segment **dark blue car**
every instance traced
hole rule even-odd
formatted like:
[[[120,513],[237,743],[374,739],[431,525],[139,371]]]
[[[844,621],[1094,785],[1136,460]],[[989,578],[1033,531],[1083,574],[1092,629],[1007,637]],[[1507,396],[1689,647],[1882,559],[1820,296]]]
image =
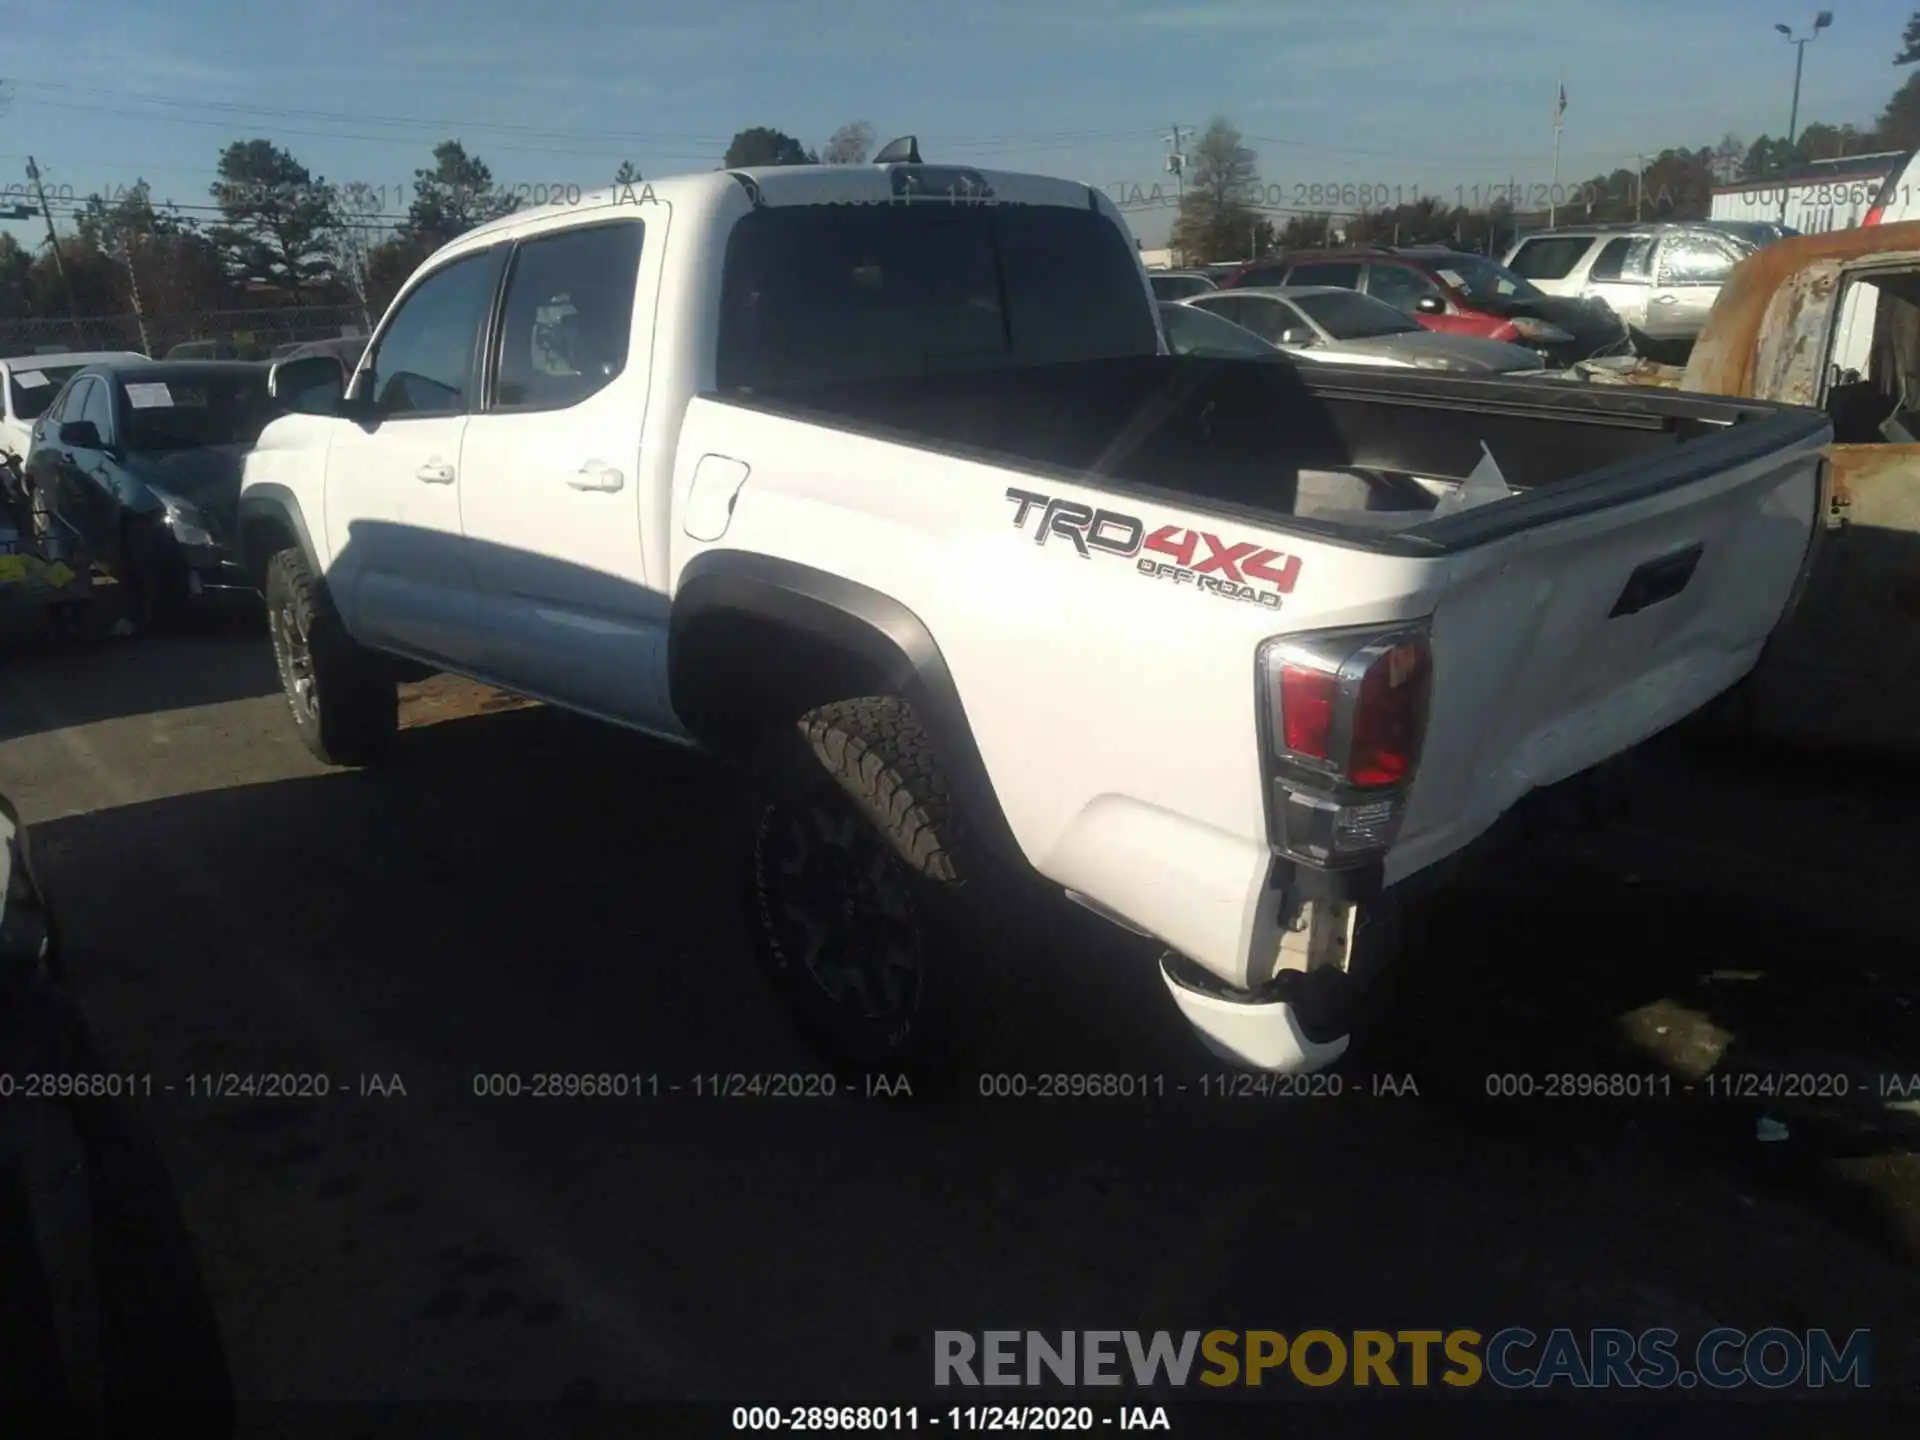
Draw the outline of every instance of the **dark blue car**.
[[[34,428],[25,470],[36,531],[42,536],[62,526],[126,587],[125,616],[139,627],[176,618],[190,607],[252,599],[253,591],[238,562],[235,531],[242,460],[279,409],[268,395],[268,367],[244,362],[133,360],[92,365],[74,374]]]

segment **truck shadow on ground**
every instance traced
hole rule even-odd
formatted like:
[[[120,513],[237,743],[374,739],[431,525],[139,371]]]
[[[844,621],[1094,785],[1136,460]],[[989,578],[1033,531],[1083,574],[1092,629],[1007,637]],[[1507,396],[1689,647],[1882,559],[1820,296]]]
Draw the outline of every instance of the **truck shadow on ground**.
[[[169,853],[250,945],[292,932],[343,1001],[377,1029],[388,1014],[449,1075],[488,1055],[491,1069],[552,1063],[521,1019],[535,1005],[563,1023],[567,1053],[617,1067],[632,1063],[637,1015],[645,1015],[649,1065],[695,1072],[810,1066],[754,975],[734,886],[751,803],[732,773],[711,761],[538,706],[406,730],[388,768],[215,791],[52,822],[35,830],[57,889],[118,855]],[[1423,911],[1412,947],[1346,1068],[1353,1075],[1412,1076],[1422,1099],[1472,1130],[1547,1148],[1613,1143],[1625,1129],[1663,1138],[1816,1194],[1830,1215],[1908,1258],[1920,1257],[1920,1233],[1834,1165],[1896,1156],[1913,1146],[1920,1124],[1867,1092],[1920,1068],[1920,988],[1912,930],[1878,929],[1871,911],[1793,892],[1715,848],[1765,815],[1814,849],[1837,823],[1862,840],[1861,797],[1759,790],[1752,775],[1701,776],[1667,746],[1635,784],[1696,815],[1717,811],[1705,839],[1676,834],[1664,853],[1631,828],[1601,827],[1525,853],[1490,878]],[[966,990],[981,1073],[1200,1074],[1213,1067],[1171,1011],[1152,965],[1155,948],[1069,906],[1024,893],[983,921]],[[1550,1097],[1547,1076],[1585,1074],[1673,1077],[1660,1098]],[[1846,1076],[1846,1096],[1763,1094],[1779,1074]],[[1783,1147],[1754,1139],[1761,1114],[1784,1116],[1794,1137]],[[1534,1076],[1533,1095],[1489,1093],[1498,1076]]]
[[[1686,984],[1694,955],[1663,950],[1594,991],[1570,978],[1605,965],[1554,911],[1554,966],[1541,963],[1540,919],[1506,901],[1473,907],[1490,970],[1539,1013],[1528,1023],[1453,1028],[1441,1062],[1387,1032],[1356,1068],[1412,1074],[1421,1097],[1236,1103],[1168,1093],[1133,1100],[820,1107],[678,1104],[635,1109],[474,1101],[476,1072],[648,1071],[663,1075],[814,1071],[752,971],[733,884],[748,799],[712,762],[540,707],[409,729],[391,766],[191,794],[42,823],[33,834],[79,986],[122,1064],[166,1072],[334,1068],[402,1072],[431,1133],[464,1135],[498,1171],[461,1173],[461,1186],[525,1189],[641,1309],[710,1347],[746,1346],[765,1360],[764,1379],[861,1391],[925,1383],[932,1326],[1215,1322],[1224,1313],[1281,1324],[1429,1323],[1440,1312],[1566,1323],[1695,1325],[1764,1311],[1769,1323],[1885,1325],[1917,1313],[1911,1284],[1832,1232],[1831,1220],[1887,1238],[1823,1190],[1821,1224],[1779,1218],[1749,1174],[1698,1137],[1723,1121],[1677,1105],[1638,1132],[1579,1103],[1518,1105],[1494,1134],[1471,1106],[1450,1103],[1447,1072],[1569,1067],[1599,1017]],[[971,979],[985,1074],[1217,1075],[1168,1005],[1146,947],[1077,909],[1020,905],[989,918]],[[385,1162],[352,1133],[372,1112],[265,1104],[161,1126],[204,1170],[182,1169],[191,1222],[246,1232],[207,1240],[225,1302],[262,1324],[251,1248],[268,1243],[267,1195],[301,1218],[326,1205],[354,1216],[354,1242],[404,1270],[421,1244],[395,1215],[431,1182],[407,1147]],[[1739,1017],[1755,1037],[1801,1024],[1766,1000]],[[369,1317],[420,1303],[398,1281],[363,1306]],[[1459,991],[1444,1023],[1484,1010],[1483,992]],[[461,1344],[501,1344],[483,1313]],[[245,1201],[236,1169],[273,1188]],[[434,1297],[432,1316],[454,1316],[457,1298]],[[1762,1194],[1757,1212],[1728,1192]]]

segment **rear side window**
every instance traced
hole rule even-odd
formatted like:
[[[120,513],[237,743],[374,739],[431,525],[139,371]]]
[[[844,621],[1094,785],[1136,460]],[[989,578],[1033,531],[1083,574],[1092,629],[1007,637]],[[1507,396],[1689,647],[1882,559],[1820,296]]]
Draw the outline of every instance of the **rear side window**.
[[[1362,265],[1358,262],[1311,262],[1295,265],[1285,282],[1290,286],[1334,286],[1351,289],[1360,289]]]
[[[495,408],[552,409],[574,405],[611,383],[626,368],[639,261],[644,238],[642,222],[629,220],[530,239],[517,247],[507,285],[504,315],[498,338]]]
[[[1589,279],[1598,282],[1616,282],[1632,278],[1644,278],[1644,273],[1632,277],[1625,273],[1626,262],[1636,242],[1634,238],[1623,236],[1608,241],[1589,268]],[[1650,248],[1641,242],[1643,252]]]
[[[1528,279],[1554,281],[1567,278],[1593,245],[1592,236],[1540,237],[1524,241],[1506,268]]]
[[[1660,250],[1658,262],[1659,283],[1663,285],[1716,284],[1723,282],[1744,254],[1741,248],[1718,237],[1686,235],[1670,236]]]
[[[1159,332],[1131,242],[1098,212],[1044,206],[927,204],[765,207],[737,223],[726,250],[716,379],[722,388],[816,382],[1157,353]]]

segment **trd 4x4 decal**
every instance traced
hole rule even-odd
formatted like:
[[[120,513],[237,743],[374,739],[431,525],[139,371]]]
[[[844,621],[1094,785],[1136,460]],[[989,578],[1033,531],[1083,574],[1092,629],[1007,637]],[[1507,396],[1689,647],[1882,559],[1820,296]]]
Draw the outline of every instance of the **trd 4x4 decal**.
[[[1042,546],[1055,537],[1069,544],[1082,559],[1097,553],[1135,559],[1138,574],[1193,586],[1198,590],[1276,609],[1293,589],[1301,568],[1300,559],[1249,542],[1225,543],[1218,535],[1166,525],[1149,532],[1142,518],[1011,487],[1005,497],[1016,505],[1012,523],[1024,531],[1030,514],[1040,509],[1034,542]]]

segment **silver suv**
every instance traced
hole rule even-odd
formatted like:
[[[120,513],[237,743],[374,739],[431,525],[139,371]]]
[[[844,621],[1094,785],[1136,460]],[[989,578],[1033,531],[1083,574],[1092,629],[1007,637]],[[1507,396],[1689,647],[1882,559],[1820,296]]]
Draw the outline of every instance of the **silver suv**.
[[[1699,334],[1725,280],[1737,263],[1758,248],[1738,236],[1704,226],[1664,223],[1562,227],[1525,236],[1507,253],[1504,264],[1548,294],[1604,300],[1628,326],[1639,346],[1690,344]]]

